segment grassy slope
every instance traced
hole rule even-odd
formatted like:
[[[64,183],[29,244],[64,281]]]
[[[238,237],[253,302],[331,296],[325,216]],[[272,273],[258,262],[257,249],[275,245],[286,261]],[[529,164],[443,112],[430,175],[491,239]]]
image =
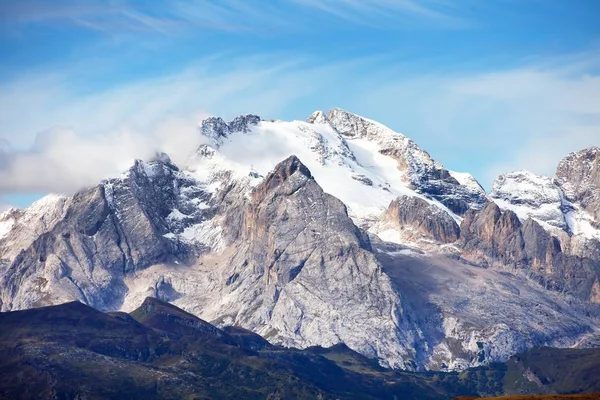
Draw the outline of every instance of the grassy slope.
[[[505,393],[511,394],[530,393],[571,393],[575,387],[578,392],[600,392],[600,361],[598,349],[571,349],[537,348],[518,356],[512,357],[507,363],[507,371],[504,381]]]

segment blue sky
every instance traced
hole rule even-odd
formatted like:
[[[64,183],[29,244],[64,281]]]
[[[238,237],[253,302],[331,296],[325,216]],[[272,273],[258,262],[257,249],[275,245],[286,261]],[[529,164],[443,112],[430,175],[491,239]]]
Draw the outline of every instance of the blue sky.
[[[551,176],[558,161],[569,152],[600,143],[600,2],[593,0],[404,0],[150,1],[0,0],[0,181],[0,206],[24,206],[46,192],[71,192],[125,168],[136,157],[147,157],[156,147],[173,154],[176,160],[185,158],[193,142],[194,126],[206,115],[215,114],[230,118],[241,113],[255,113],[270,119],[305,119],[313,110],[340,107],[381,122],[410,137],[450,169],[470,172],[489,190],[496,174],[524,168]]]

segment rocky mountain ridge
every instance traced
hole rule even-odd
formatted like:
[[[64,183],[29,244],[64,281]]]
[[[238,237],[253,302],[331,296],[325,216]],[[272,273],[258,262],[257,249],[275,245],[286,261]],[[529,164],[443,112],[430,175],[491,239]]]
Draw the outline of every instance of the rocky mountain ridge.
[[[328,113],[316,112],[305,122],[264,121],[253,115],[241,116],[228,123],[217,117],[204,121],[199,130],[205,141],[182,168],[162,154],[147,162],[138,161],[125,173],[68,197],[50,197],[25,210],[12,210],[0,216],[0,307],[5,311],[78,300],[103,310],[133,310],[148,296],[163,298],[219,326],[238,325],[258,333],[274,343],[303,348],[316,345],[330,346],[341,342],[367,356],[378,358],[383,365],[399,368],[456,370],[505,360],[513,354],[541,344],[562,347],[594,344],[600,327],[598,242],[574,229],[571,221],[593,221],[598,182],[585,178],[599,168],[594,148],[566,158],[560,169],[560,187],[546,179],[535,179],[527,174],[505,176],[488,197],[471,176],[446,170],[411,140],[375,122],[335,108]],[[555,207],[557,192],[565,224],[554,213],[536,213],[538,208]],[[540,184],[542,197],[522,185]],[[588,191],[568,179],[587,179]],[[517,206],[532,212],[511,211]]]

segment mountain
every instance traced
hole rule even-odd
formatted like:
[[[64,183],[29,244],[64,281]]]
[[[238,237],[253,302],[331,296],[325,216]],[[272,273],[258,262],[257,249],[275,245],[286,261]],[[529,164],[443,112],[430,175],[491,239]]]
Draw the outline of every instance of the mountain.
[[[543,348],[513,357],[506,363],[448,373],[439,372],[415,373],[384,369],[375,362],[340,344],[329,348],[315,347],[302,350],[273,346],[259,336],[238,327],[222,330],[172,305],[153,298],[146,298],[140,307],[129,314],[121,312],[103,313],[77,302],[20,311],[0,313],[0,397],[14,399],[179,399],[183,398],[206,399],[218,398],[275,399],[446,399],[456,396],[479,396],[529,392],[544,393],[600,390],[595,373],[600,366],[600,350],[562,350]]]
[[[265,121],[254,115],[242,115],[229,122],[215,116],[203,121],[197,133],[204,141],[183,166],[176,165],[163,153],[148,161],[136,161],[128,171],[70,196],[48,196],[24,210],[9,210],[0,216],[0,306],[3,311],[19,310],[76,300],[104,311],[133,311],[149,296],[165,300],[219,327],[238,326],[260,335],[272,344],[300,348],[329,347],[342,343],[366,357],[378,359],[382,366],[412,370],[459,370],[506,361],[513,355],[538,346],[591,347],[600,344],[600,244],[595,237],[599,158],[597,149],[587,149],[565,157],[553,179],[522,172],[501,176],[488,196],[471,175],[449,171],[407,137],[373,121],[339,109],[314,113],[305,121]]]

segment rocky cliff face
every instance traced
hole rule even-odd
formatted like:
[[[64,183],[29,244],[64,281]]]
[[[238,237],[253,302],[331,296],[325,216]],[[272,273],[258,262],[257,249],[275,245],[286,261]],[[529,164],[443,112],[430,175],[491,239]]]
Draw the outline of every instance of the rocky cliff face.
[[[373,255],[368,237],[356,227],[347,214],[345,205],[337,199],[323,192],[306,167],[295,157],[290,157],[278,165],[252,193],[251,200],[237,222],[230,219],[230,246],[238,250],[225,262],[228,275],[223,289],[230,300],[225,302],[214,312],[215,316],[234,315],[228,323],[239,325],[264,333],[272,340],[288,345],[304,347],[321,343],[333,344],[342,341],[368,355],[383,358],[393,366],[405,368],[415,355],[410,353],[418,338],[407,319],[400,295],[392,290],[389,280]],[[230,204],[227,212],[238,207]]]
[[[559,239],[547,231],[538,223],[531,218],[522,223],[514,212],[507,210],[503,211],[495,204],[491,203],[480,212],[471,211],[465,217],[461,226],[461,246],[464,250],[462,256],[481,265],[512,269],[521,272],[537,280],[545,287],[553,290],[566,292],[584,300],[595,298],[594,288],[600,278],[598,264],[593,260],[576,256],[563,252]]]
[[[581,151],[571,153],[560,162],[557,169],[555,177],[555,182],[562,190],[567,201],[579,205],[583,211],[587,212],[593,219],[590,223],[594,229],[600,229],[600,194],[600,148],[596,147],[592,147]]]
[[[18,309],[50,304],[68,299],[76,299],[103,309],[119,308],[127,291],[123,281],[126,275],[157,263],[181,259],[185,260],[192,250],[180,242],[169,239],[166,234],[173,235],[182,230],[182,225],[202,218],[203,211],[196,206],[207,195],[191,184],[167,158],[160,158],[149,163],[137,162],[122,178],[110,179],[95,187],[83,190],[67,201],[58,201],[65,207],[59,220],[53,213],[52,222],[36,228],[41,233],[32,241],[27,240],[17,241],[23,235],[21,226],[16,224],[2,243],[13,252],[19,250],[18,256],[11,258],[11,252],[2,253],[8,267],[2,277],[2,310]],[[171,219],[173,210],[187,208],[196,215],[188,215],[190,220]]]
[[[422,247],[427,246],[427,242],[435,244],[455,242],[459,238],[460,232],[459,226],[449,213],[431,204],[422,198],[411,196],[401,196],[394,200],[383,214],[378,223],[371,231],[377,234],[381,237],[397,243],[414,243]]]

